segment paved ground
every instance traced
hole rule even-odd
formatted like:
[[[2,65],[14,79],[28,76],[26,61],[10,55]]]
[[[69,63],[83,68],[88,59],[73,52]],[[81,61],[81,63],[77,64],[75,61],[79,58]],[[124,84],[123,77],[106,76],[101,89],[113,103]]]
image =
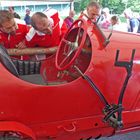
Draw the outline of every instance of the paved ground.
[[[133,132],[125,134],[118,135],[111,137],[105,138],[101,138],[97,140],[140,140],[140,131],[136,131],[138,132]]]

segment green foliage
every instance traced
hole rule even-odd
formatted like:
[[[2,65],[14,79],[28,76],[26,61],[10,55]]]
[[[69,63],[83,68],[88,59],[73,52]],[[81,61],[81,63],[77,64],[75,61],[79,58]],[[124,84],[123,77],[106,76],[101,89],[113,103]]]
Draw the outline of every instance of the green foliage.
[[[124,10],[126,8],[130,8],[135,12],[140,12],[140,0],[94,0],[97,1],[101,4],[102,7],[108,7],[111,11],[113,13],[117,14],[121,14]],[[75,5],[75,8],[76,12],[79,12],[85,9],[87,5],[91,0],[76,0],[74,1]]]
[[[121,15],[119,18],[122,23],[126,23],[127,22],[125,17],[121,17]]]
[[[134,0],[136,1],[132,0],[128,0],[127,8],[131,8],[134,12],[140,12],[140,0]]]
[[[75,0],[74,4],[75,8],[75,11],[78,12],[82,11],[86,8],[87,4],[91,1],[89,0]]]
[[[101,3],[102,7],[108,7],[110,9],[111,13],[120,14],[124,11],[125,7],[125,2],[124,4],[123,0],[100,0],[100,5]]]

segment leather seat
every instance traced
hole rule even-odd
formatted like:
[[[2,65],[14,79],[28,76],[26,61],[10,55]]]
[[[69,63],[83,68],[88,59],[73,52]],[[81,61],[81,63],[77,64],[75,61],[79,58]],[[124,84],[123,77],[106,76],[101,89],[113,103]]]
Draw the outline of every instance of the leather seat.
[[[1,63],[5,66],[5,68],[17,77],[19,77],[18,71],[17,70],[9,55],[8,54],[6,48],[5,50],[5,46],[4,48],[0,43],[0,59]]]

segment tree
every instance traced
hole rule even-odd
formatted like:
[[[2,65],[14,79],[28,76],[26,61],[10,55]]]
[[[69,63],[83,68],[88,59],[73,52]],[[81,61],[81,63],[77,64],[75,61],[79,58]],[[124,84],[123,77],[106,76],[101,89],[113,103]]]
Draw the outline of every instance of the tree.
[[[138,12],[140,11],[140,0],[95,0],[98,1],[104,9],[104,7],[108,7],[114,14],[121,14],[126,8],[130,8],[133,10],[131,11]],[[79,12],[86,8],[87,4],[91,1],[89,0],[76,0],[74,1],[75,5],[75,9],[78,13]]]
[[[113,13],[118,14],[122,13],[122,12],[125,8],[125,3],[121,2],[124,0],[101,0],[100,2],[103,8],[104,7],[108,7]]]
[[[75,11],[78,12],[83,11],[86,7],[87,5],[90,1],[91,0],[75,0],[74,3]]]
[[[133,1],[135,0],[128,0],[127,8],[131,8],[133,10],[131,11],[138,12],[139,14],[140,8],[140,1],[138,0]]]

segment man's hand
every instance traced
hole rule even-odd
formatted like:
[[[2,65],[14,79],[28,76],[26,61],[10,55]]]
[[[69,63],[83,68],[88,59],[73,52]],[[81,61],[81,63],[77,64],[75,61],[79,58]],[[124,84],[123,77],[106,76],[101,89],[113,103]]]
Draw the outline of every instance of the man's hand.
[[[23,49],[26,48],[25,41],[21,41],[20,43],[15,46],[15,47],[19,49]]]

